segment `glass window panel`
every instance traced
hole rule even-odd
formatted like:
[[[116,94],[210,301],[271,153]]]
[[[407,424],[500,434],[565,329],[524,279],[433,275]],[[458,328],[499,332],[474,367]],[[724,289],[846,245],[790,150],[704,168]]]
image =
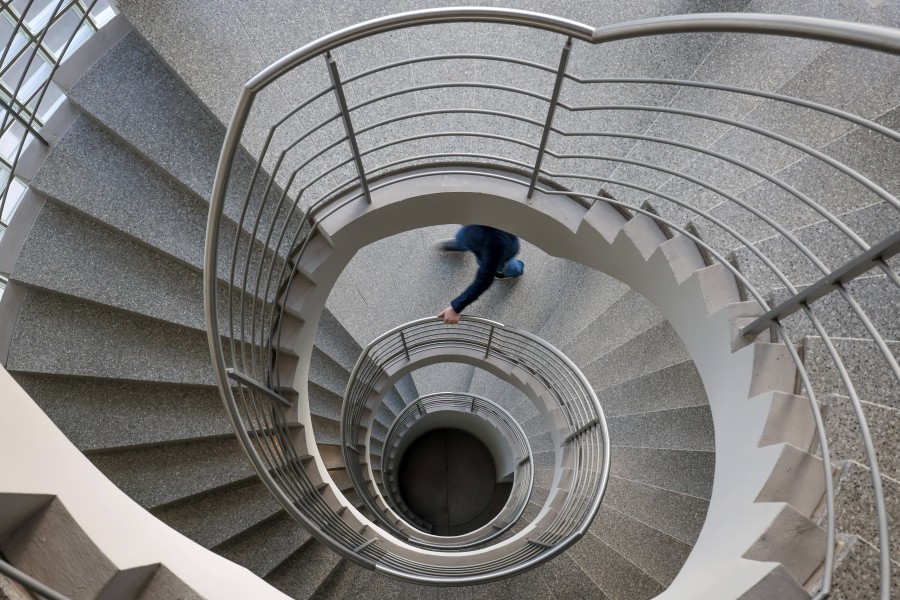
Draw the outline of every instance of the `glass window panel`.
[[[66,10],[62,7],[57,13],[57,7],[69,0],[35,0],[26,17],[30,28],[33,33],[38,34],[49,22],[55,14],[57,18]]]
[[[14,161],[19,148],[23,141],[25,129],[19,122],[15,122],[9,128],[0,138],[0,154],[8,161]]]
[[[40,98],[40,105],[37,112],[40,119],[45,122],[49,117],[64,100],[64,95],[62,89],[54,83],[50,82],[44,92],[41,100],[40,95],[32,102],[37,102]]]
[[[75,36],[72,42],[69,46],[64,57],[59,60],[61,62],[70,56],[94,33],[94,27],[86,20]]]
[[[36,57],[32,58],[36,53],[34,46],[30,46],[13,64],[2,76],[2,81],[7,89],[11,91],[16,90],[19,86],[21,80],[23,83],[29,78],[26,76],[23,81],[22,75],[27,67],[29,76],[33,75],[40,67],[41,63]]]
[[[49,78],[52,71],[52,64],[48,62],[38,53],[29,69],[29,74],[26,80],[22,85],[16,98],[21,102],[26,102],[34,96],[37,91]]]
[[[110,6],[108,2],[100,0],[95,6],[92,15],[98,27],[101,27],[111,20],[116,14],[115,10]],[[101,10],[97,11],[99,6],[106,6]]]
[[[78,26],[81,17],[78,12],[70,8],[60,15],[57,20],[48,30],[41,43],[50,51],[54,57],[58,56]]]
[[[0,56],[3,56],[3,60],[1,70],[5,70],[8,65],[17,57],[20,50],[27,42],[27,37],[19,31],[15,37],[4,57],[2,51],[0,51]]]
[[[1,220],[4,224],[9,224],[13,215],[20,204],[25,192],[26,188],[19,180],[14,178],[11,184],[3,207]]]

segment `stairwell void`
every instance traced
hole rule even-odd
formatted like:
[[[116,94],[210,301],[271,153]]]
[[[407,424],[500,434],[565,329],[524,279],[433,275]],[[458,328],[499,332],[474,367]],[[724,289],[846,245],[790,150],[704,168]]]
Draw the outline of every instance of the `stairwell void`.
[[[261,578],[258,597],[350,597],[363,592],[477,597],[726,598],[889,598],[897,573],[890,533],[896,510],[897,335],[897,201],[895,197],[897,31],[858,23],[764,14],[766,6],[722,3],[723,14],[580,20],[605,27],[510,9],[436,9],[381,19],[267,56],[270,69],[255,69],[237,104],[217,100],[186,51],[201,35],[167,39],[179,13],[122,0],[111,50],[81,77],[61,73],[68,99],[17,172],[30,186],[0,244],[9,283],[2,300],[5,366],[90,461],[136,502],[181,533]],[[403,510],[389,503],[390,428],[417,398],[456,389],[491,399],[515,419],[529,445],[528,499],[503,531],[482,546],[448,551],[437,538],[405,539],[380,518]],[[0,551],[15,566],[72,595],[71,579],[46,567],[43,531],[78,529],[101,550],[83,555],[100,579],[97,595],[127,588],[129,597],[165,597],[165,590],[221,598],[223,586],[255,590],[247,571],[208,576],[200,550],[169,537],[173,558],[130,555],[102,528],[76,489],[33,480],[39,469],[4,465]],[[461,348],[437,351],[399,336],[390,347],[399,367],[380,374],[366,358],[370,340],[435,313],[472,269],[427,252],[429,242],[470,221],[508,229],[526,241],[526,279],[496,287],[471,312],[494,322]],[[505,332],[529,333],[561,351],[583,376],[606,418],[553,409],[552,398],[571,398],[546,380],[551,371],[505,361],[515,346]],[[887,9],[841,7],[827,17],[897,26]],[[373,385],[356,418],[341,413],[353,383],[369,372]],[[569,539],[555,524],[573,524],[594,499],[596,514]],[[610,478],[598,496],[576,486],[607,468]],[[537,559],[521,570],[504,561],[511,550]],[[461,340],[477,321],[434,334]],[[86,461],[65,460],[72,473],[84,473]],[[2,440],[20,439],[13,418]],[[404,266],[380,268],[402,255]]]

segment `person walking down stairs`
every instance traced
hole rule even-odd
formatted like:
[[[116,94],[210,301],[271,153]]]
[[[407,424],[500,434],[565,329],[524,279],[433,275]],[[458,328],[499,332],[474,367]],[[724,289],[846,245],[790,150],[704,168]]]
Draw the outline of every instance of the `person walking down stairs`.
[[[516,278],[524,273],[524,262],[513,257],[519,252],[520,245],[517,237],[504,231],[483,225],[468,225],[461,228],[453,238],[438,242],[437,247],[444,251],[469,251],[474,254],[479,267],[474,281],[442,311],[437,316],[447,324],[454,324],[459,322],[462,311],[481,296],[492,284],[495,279]]]

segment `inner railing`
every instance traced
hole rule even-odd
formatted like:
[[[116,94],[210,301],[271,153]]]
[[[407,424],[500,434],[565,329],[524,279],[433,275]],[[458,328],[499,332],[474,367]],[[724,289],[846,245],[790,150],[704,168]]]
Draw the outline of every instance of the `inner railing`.
[[[296,50],[248,81],[241,93],[225,140],[211,203],[206,252],[205,297],[213,362],[227,409],[258,472],[283,505],[334,549],[370,567],[385,559],[319,495],[323,485],[298,466],[310,460],[278,404],[290,404],[277,368],[285,359],[280,338],[289,308],[277,300],[299,278],[296,267],[309,252],[318,224],[354,198],[368,198],[392,176],[421,165],[450,165],[450,172],[466,173],[483,164],[526,176],[523,195],[530,197],[535,189],[588,202],[603,200],[631,214],[641,214],[693,241],[709,259],[731,270],[748,299],[758,302],[765,315],[742,330],[748,335],[770,328],[791,353],[815,418],[826,483],[825,524],[828,536],[819,598],[830,594],[835,552],[835,502],[828,437],[813,384],[796,345],[781,322],[800,312],[824,344],[854,410],[869,469],[877,524],[881,597],[889,598],[890,556],[887,516],[876,450],[847,360],[818,315],[814,301],[827,297],[845,304],[882,360],[861,376],[880,370],[900,384],[900,367],[869,306],[853,295],[846,284],[863,274],[883,273],[895,295],[900,282],[893,259],[900,246],[900,205],[889,181],[880,182],[857,162],[797,136],[729,114],[733,98],[790,107],[805,119],[842,122],[848,131],[865,132],[864,143],[873,149],[896,148],[900,134],[873,117],[778,92],[680,77],[603,77],[602,68],[626,43],[682,34],[749,34],[814,39],[837,56],[863,53],[895,60],[900,51],[900,31],[881,27],[784,15],[719,14],[667,17],[595,28],[563,19],[519,10],[462,8],[425,10],[378,19],[333,33]],[[826,191],[795,181],[783,164],[774,168],[761,158],[715,147],[705,135],[710,132],[737,134],[813,167],[829,182]],[[859,228],[829,192],[837,188],[858,207],[878,206],[884,214],[877,227]],[[821,223],[830,241],[823,249],[794,230],[808,223]],[[296,89],[291,108],[274,115],[272,96]],[[465,27],[480,27],[484,48],[475,53],[466,43]],[[714,179],[715,170],[727,170],[743,183],[737,189]],[[711,100],[680,106],[672,100],[688,93]],[[731,264],[735,247],[746,253],[755,266]],[[393,54],[395,31],[416,40]],[[775,240],[790,251],[767,252],[760,240]],[[789,299],[770,307],[769,293],[781,288]],[[879,300],[878,311],[897,302],[896,295]],[[421,566],[403,564],[397,570],[412,574]]]
[[[405,407],[397,416],[386,433],[380,464],[384,487],[384,498],[389,506],[398,514],[405,513],[397,498],[399,492],[396,471],[400,457],[397,451],[413,425],[428,415],[445,412],[469,413],[489,423],[503,436],[514,459],[513,480],[509,498],[503,508],[489,523],[467,534],[443,538],[426,536],[416,530],[396,532],[409,534],[407,541],[421,547],[437,549],[463,549],[479,545],[502,535],[515,525],[523,513],[531,495],[534,479],[534,470],[531,447],[525,434],[512,416],[498,404],[484,397],[472,394],[440,392],[421,396]],[[381,519],[388,528],[393,528],[395,523]],[[377,518],[382,512],[375,512]]]

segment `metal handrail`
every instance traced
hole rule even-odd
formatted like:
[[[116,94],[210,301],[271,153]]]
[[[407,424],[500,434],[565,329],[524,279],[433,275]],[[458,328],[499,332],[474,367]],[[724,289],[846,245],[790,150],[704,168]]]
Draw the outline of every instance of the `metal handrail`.
[[[514,477],[510,495],[504,507],[490,522],[468,534],[446,537],[439,540],[418,539],[415,533],[407,538],[411,544],[431,549],[463,549],[479,545],[502,535],[516,524],[526,507],[533,487],[534,471],[531,447],[525,434],[510,413],[493,401],[476,394],[439,392],[421,396],[410,403],[397,415],[384,438],[380,469],[386,492],[383,497],[395,512],[403,513],[399,500],[390,491],[389,483],[396,483],[395,471],[397,458],[393,455],[399,444],[413,424],[428,415],[436,412],[455,411],[472,414],[486,421],[496,428],[507,442],[511,455],[515,457],[518,463],[513,473]],[[380,517],[382,513],[374,512],[375,516],[388,528],[393,529],[395,523]]]
[[[611,138],[671,146],[733,165],[775,186],[829,223],[863,254],[856,262],[868,261],[869,244],[843,220],[784,179],[741,158],[683,142],[630,131],[571,131],[553,122],[553,112],[640,111],[702,119],[753,133],[804,153],[860,185],[889,206],[900,207],[900,203],[880,185],[825,152],[778,133],[742,121],[705,112],[629,104],[577,106],[563,100],[563,86],[602,83],[671,85],[760,97],[848,121],[896,144],[900,135],[878,123],[837,108],[772,92],[700,81],[641,78],[594,78],[568,72],[565,59],[569,52],[615,40],[689,32],[739,32],[800,37],[900,54],[900,32],[893,29],[813,18],[743,14],[695,15],[651,19],[596,28],[554,17],[510,9],[448,8],[419,11],[377,19],[327,35],[289,54],[252,78],[241,92],[225,140],[212,196],[205,263],[205,301],[215,370],[229,414],[240,416],[224,373],[227,367],[216,321],[216,254],[219,244],[217,229],[228,187],[246,185],[246,198],[231,249],[231,287],[240,293],[240,307],[227,298],[229,362],[261,387],[254,392],[239,385],[235,389],[244,404],[244,417],[259,413],[275,429],[287,430],[278,408],[255,409],[253,393],[270,398],[279,393],[283,325],[291,316],[287,307],[288,291],[305,284],[298,269],[320,223],[353,200],[379,189],[378,177],[423,160],[471,158],[491,166],[503,163],[519,170],[530,190],[623,206],[685,236],[732,273],[747,293],[767,312],[766,294],[728,260],[725,252],[678,222],[624,201],[556,183],[560,181],[599,182],[646,193],[723,233],[754,256],[794,296],[766,318],[788,349],[809,396],[825,470],[828,544],[819,598],[829,595],[833,570],[834,502],[826,432],[803,361],[780,323],[791,311],[802,310],[825,343],[855,409],[872,474],[879,531],[881,598],[888,598],[890,568],[885,507],[874,446],[849,373],[804,292],[780,268],[778,258],[765,255],[736,225],[675,196],[628,180],[540,164],[544,155],[564,165],[585,159],[649,169],[699,185],[758,220],[797,250],[831,286],[860,321],[899,382],[900,368],[867,314],[843,285],[847,271],[852,278],[863,272],[849,255],[847,266],[833,270],[782,221],[733,194],[685,171],[627,157],[560,152],[548,136]],[[409,58],[336,77],[336,64],[331,60],[331,86],[313,93],[268,128],[250,182],[231,180],[231,167],[257,93],[293,69],[359,39],[402,28],[450,22],[482,22],[529,27],[560,35],[568,45],[559,66],[545,65],[517,57],[462,53]],[[349,104],[341,102],[342,86],[400,66],[460,58],[489,61],[495,66],[510,64],[557,76],[554,88],[537,91],[475,81],[405,86]],[[514,94],[547,105],[547,118],[542,122],[506,111],[447,106],[412,111],[357,128],[352,117],[367,106],[425,91],[468,87]],[[541,130],[540,140],[528,141],[489,131],[438,130],[365,145],[360,136],[388,130],[388,126],[453,113],[516,121]],[[406,150],[407,143],[430,139],[488,141],[531,149],[539,154],[532,164],[501,153],[473,152],[464,147],[429,153],[414,152],[368,168],[365,161],[377,158],[382,151]],[[268,465],[272,474],[261,475],[283,500],[286,489],[297,495],[310,487],[281,473],[278,460],[290,456],[289,436],[273,445],[255,433],[258,450],[253,464]],[[276,148],[275,143],[295,115],[331,94],[335,95],[339,111]],[[392,566],[383,562],[384,552],[376,544],[365,547],[369,566],[404,578],[421,565]],[[889,280],[900,286],[900,277],[880,255],[866,264],[878,267]],[[310,140],[337,121],[343,123],[343,134],[322,143]],[[325,528],[323,539],[346,556],[345,546]],[[261,250],[241,245],[244,230],[251,239],[264,239]],[[351,158],[330,162],[330,156],[346,145]],[[388,350],[409,354],[409,340]],[[493,574],[510,573],[506,564],[495,566]],[[342,180],[344,170],[353,164],[355,173]],[[247,274],[255,274],[256,286],[247,286]],[[235,285],[235,273],[243,273],[243,285]],[[361,186],[362,194],[344,193]],[[374,366],[361,374],[372,376]],[[308,526],[310,518],[298,516]]]
[[[51,588],[15,567],[2,559],[0,559],[0,575],[3,575],[20,584],[30,592],[48,600],[70,600],[69,597],[62,594]]]
[[[559,432],[557,452],[590,430],[599,429],[602,446],[584,446],[586,454],[579,458],[596,466],[583,471],[575,469],[573,486],[586,485],[594,502],[578,504],[584,497],[577,495],[557,510],[567,518],[556,520],[558,530],[545,552],[556,554],[569,543],[573,531],[584,531],[591,522],[605,491],[609,474],[609,443],[605,417],[590,385],[574,364],[559,351],[533,334],[479,317],[463,316],[460,325],[449,328],[435,318],[424,318],[396,327],[378,337],[365,347],[350,375],[341,414],[341,432],[346,470],[361,498],[371,512],[377,515],[380,511],[375,493],[366,493],[373,478],[371,462],[365,457],[371,431],[364,421],[364,414],[374,415],[381,400],[375,387],[395,369],[414,364],[416,355],[425,355],[436,350],[448,353],[458,350],[465,351],[483,361],[500,360],[536,375],[555,405],[547,410],[558,409],[568,425],[566,430]],[[389,525],[391,516],[378,519]],[[519,516],[526,505],[522,501]],[[440,547],[451,547],[449,542]]]

